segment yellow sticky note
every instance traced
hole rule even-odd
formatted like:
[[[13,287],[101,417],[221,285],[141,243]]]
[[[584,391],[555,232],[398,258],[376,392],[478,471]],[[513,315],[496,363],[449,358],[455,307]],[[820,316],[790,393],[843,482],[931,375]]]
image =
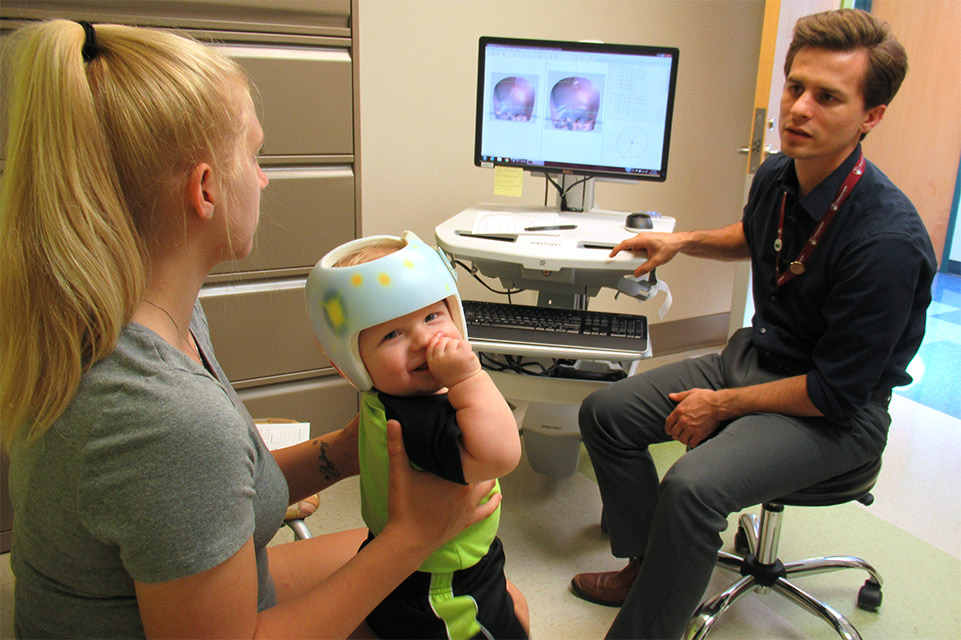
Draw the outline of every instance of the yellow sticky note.
[[[517,197],[522,197],[522,187],[523,169],[512,167],[497,166],[495,169],[495,185],[494,189],[495,195],[503,195]]]

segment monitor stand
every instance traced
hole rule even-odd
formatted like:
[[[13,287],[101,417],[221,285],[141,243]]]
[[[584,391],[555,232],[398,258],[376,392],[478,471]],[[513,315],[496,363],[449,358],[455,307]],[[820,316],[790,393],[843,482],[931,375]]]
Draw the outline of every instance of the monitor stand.
[[[595,179],[583,175],[571,174],[561,174],[557,181],[560,186],[560,190],[557,194],[557,206],[560,211],[591,211],[594,207],[594,193]],[[570,189],[565,199],[560,194]]]
[[[557,177],[556,181],[559,186],[556,196],[557,210],[569,212],[578,212],[589,211],[593,208],[594,190],[594,179],[586,176],[573,174],[562,174]],[[537,306],[587,310],[589,295],[577,293],[540,290],[537,297]],[[568,189],[572,189],[565,198],[560,195]]]
[[[560,188],[557,194],[557,206],[560,211],[577,212],[593,212],[597,211],[594,206],[594,191],[596,178],[580,174],[562,174],[557,177],[556,181]],[[570,308],[584,310],[588,308],[588,296],[583,294],[562,293],[541,291],[538,296],[537,305],[541,306]],[[636,184],[634,180],[619,180],[615,178],[600,178],[606,181]],[[607,211],[604,213],[622,213],[626,218],[627,212],[619,212]],[[563,199],[560,194],[571,189]]]
[[[555,180],[560,186],[560,190],[557,194],[557,208],[562,211],[585,212],[622,213],[626,216],[629,212],[602,211],[595,208],[594,197],[595,182],[600,181],[633,185],[637,185],[639,181],[630,179],[621,179],[613,177],[589,177],[582,174],[560,174]],[[565,199],[560,198],[560,193],[570,189]]]

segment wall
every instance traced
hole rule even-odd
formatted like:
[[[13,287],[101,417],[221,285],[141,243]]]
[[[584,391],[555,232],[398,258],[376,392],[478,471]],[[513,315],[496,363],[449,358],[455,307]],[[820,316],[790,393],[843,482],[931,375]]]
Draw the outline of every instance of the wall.
[[[889,107],[880,126],[866,138],[863,145],[867,156],[899,186],[914,203],[926,225],[940,263],[945,244],[961,153],[961,24],[961,3],[956,0],[928,0],[912,2],[905,0],[873,0],[871,12],[890,23],[893,31],[908,52],[909,70],[898,94]]]
[[[525,174],[523,199],[493,195],[493,171],[475,167],[472,163],[478,38],[485,35],[669,45],[681,49],[668,182],[633,185],[598,184],[595,201],[600,208],[623,210],[655,209],[678,219],[677,229],[719,227],[740,219],[745,158],[735,151],[747,144],[763,12],[762,0],[523,0],[360,0],[358,14],[361,125],[362,231],[365,235],[413,230],[425,240],[433,241],[433,227],[474,202],[496,202],[534,205],[543,203],[545,179]],[[681,256],[658,272],[674,291],[674,306],[665,321],[729,311],[734,267]],[[607,291],[591,307],[645,313],[654,321],[661,298],[640,306],[632,298],[615,301]],[[495,299],[462,272],[459,281],[464,298]]]

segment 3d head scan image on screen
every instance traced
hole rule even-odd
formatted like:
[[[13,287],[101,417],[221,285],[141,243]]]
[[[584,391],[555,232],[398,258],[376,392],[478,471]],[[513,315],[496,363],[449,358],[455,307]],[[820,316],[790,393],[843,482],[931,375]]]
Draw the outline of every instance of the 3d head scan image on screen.
[[[552,88],[550,98],[551,124],[553,128],[571,131],[593,131],[595,126],[600,108],[600,93],[595,83],[584,77],[567,77],[558,81]]]
[[[527,122],[531,120],[535,102],[535,93],[534,86],[526,78],[515,76],[502,78],[494,87],[492,99],[494,117],[499,120],[508,120],[516,122]]]
[[[644,180],[664,180],[666,176],[679,51],[671,47],[481,37],[479,45],[477,106],[474,156],[476,166],[516,166],[532,171]]]

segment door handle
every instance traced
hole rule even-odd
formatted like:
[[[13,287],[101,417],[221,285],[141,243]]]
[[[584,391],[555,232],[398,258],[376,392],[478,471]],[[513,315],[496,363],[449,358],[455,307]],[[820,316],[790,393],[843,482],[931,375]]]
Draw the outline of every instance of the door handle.
[[[779,153],[779,150],[773,150],[770,144],[764,144],[764,151],[766,155],[775,155]],[[738,153],[742,155],[748,155],[752,152],[750,147],[742,147],[737,150]]]

